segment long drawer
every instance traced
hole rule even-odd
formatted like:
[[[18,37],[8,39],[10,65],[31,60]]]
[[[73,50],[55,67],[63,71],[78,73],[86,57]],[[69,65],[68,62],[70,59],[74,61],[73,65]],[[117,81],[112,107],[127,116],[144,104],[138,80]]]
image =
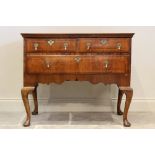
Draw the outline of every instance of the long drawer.
[[[114,55],[116,56],[108,55],[60,55],[27,55],[26,58],[26,72],[30,74],[37,74],[35,73],[42,74],[61,74],[59,73],[66,74],[73,74],[77,73],[82,74],[87,74],[106,73],[110,73],[123,74],[128,72],[129,70],[128,65],[129,67],[129,57],[127,56],[120,56]]]

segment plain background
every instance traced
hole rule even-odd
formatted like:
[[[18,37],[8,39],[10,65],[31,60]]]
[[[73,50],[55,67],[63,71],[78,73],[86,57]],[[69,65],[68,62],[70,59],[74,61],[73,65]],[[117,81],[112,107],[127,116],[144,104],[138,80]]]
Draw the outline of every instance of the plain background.
[[[151,27],[147,26],[143,27],[139,26],[135,27],[128,26],[124,27],[116,26],[99,26],[92,26],[94,27],[88,26],[81,27],[75,26],[59,26],[61,27],[55,26],[46,27],[42,26],[43,27],[0,27],[0,70],[0,103],[3,104],[4,103],[10,107],[9,103],[10,104],[17,102],[21,105],[21,96],[20,91],[23,86],[23,39],[20,33],[135,33],[132,42],[132,61],[131,86],[134,90],[134,94],[131,106],[131,110],[136,111],[153,111],[155,110],[151,107],[155,107],[155,96],[154,85],[155,73],[152,71],[155,70],[155,60],[154,62],[155,54],[154,49],[155,27]],[[97,102],[102,103],[106,105],[110,104],[111,98],[114,103],[116,102],[118,88],[114,85],[106,86],[102,84],[93,85],[88,82],[66,82],[61,85],[54,84],[48,85],[40,85],[38,89],[38,94],[39,102],[44,102],[53,103],[58,101],[63,102],[86,102]],[[109,99],[107,103],[105,103],[105,99]],[[89,105],[85,108],[89,109]],[[80,106],[86,106],[81,104]],[[16,107],[15,110],[19,110]]]

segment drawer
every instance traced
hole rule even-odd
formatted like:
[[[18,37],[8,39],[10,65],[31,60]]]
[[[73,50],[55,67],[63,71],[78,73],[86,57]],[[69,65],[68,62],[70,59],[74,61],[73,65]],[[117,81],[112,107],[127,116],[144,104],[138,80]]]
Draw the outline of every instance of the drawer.
[[[79,47],[78,51],[81,52],[128,52],[130,49],[130,39],[128,38],[82,38],[80,39],[79,40]]]
[[[76,39],[26,39],[25,43],[25,47],[27,52],[74,52],[76,49]]]
[[[70,56],[56,55],[46,56],[48,55],[28,55],[30,56],[26,56],[26,72],[29,73],[38,73],[47,74],[68,73],[72,73],[74,74],[77,68],[77,64],[75,60],[74,61],[74,56]]]
[[[128,72],[129,72],[129,56],[120,56],[104,55],[98,55],[94,56],[79,56],[80,62],[79,60],[77,73],[85,74],[98,73],[109,73],[124,74]]]
[[[87,74],[106,73],[123,74],[128,72],[129,70],[129,58],[128,56],[124,56],[100,55],[91,55],[93,56],[85,55],[81,55],[83,56],[77,55],[65,55],[67,56],[59,55],[53,55],[49,56],[45,55],[43,56],[37,55],[39,56],[34,55],[30,55],[26,57],[26,72],[29,73],[34,73],[53,74],[61,73],[68,74],[76,73],[81,74]]]

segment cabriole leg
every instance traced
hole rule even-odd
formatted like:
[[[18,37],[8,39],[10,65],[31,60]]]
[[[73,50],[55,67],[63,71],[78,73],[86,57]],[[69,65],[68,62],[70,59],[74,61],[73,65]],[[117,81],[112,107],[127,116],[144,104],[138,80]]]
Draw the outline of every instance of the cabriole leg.
[[[26,112],[27,116],[25,121],[23,125],[23,126],[27,127],[30,126],[31,116],[30,107],[29,103],[28,96],[30,93],[34,93],[33,92],[35,88],[36,87],[25,87],[21,89],[21,91],[22,97]]]
[[[120,109],[121,100],[124,93],[126,95],[126,99],[125,104],[123,116],[123,125],[126,127],[130,127],[131,125],[131,124],[128,120],[128,112],[131,102],[133,94],[133,89],[129,87],[119,87],[119,92],[118,103],[117,107],[118,107],[117,111],[118,110],[117,112],[121,112],[119,111]]]

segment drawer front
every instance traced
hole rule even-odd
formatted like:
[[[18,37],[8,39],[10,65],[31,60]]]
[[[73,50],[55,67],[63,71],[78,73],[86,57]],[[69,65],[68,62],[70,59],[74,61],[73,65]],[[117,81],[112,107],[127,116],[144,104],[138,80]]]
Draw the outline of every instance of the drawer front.
[[[129,72],[129,57],[127,56],[103,56],[97,55],[95,56],[79,56],[80,62],[78,64],[78,68],[77,72],[82,74],[97,73],[109,73],[124,74],[128,72]]]
[[[76,39],[27,39],[25,42],[26,52],[74,52],[76,49]]]
[[[92,56],[82,55],[83,56],[77,55],[68,55],[64,56],[60,55],[53,55],[49,56],[45,55],[46,56],[41,56],[37,55],[39,56],[27,56],[26,59],[26,72],[29,73],[33,73],[54,74],[61,73],[70,74],[74,73],[83,74],[88,74],[105,73],[124,74],[128,72],[129,72],[129,57],[127,56],[110,56],[104,55],[106,56],[100,55]]]
[[[130,49],[130,39],[128,38],[83,38],[79,39],[79,51],[82,52],[128,52]]]
[[[77,68],[77,64],[75,60],[74,61],[74,56],[64,56],[60,55],[44,56],[37,55],[39,56],[33,56],[31,55],[26,57],[26,72],[32,74],[30,73],[41,74],[47,74],[68,73],[72,73],[74,74]]]

